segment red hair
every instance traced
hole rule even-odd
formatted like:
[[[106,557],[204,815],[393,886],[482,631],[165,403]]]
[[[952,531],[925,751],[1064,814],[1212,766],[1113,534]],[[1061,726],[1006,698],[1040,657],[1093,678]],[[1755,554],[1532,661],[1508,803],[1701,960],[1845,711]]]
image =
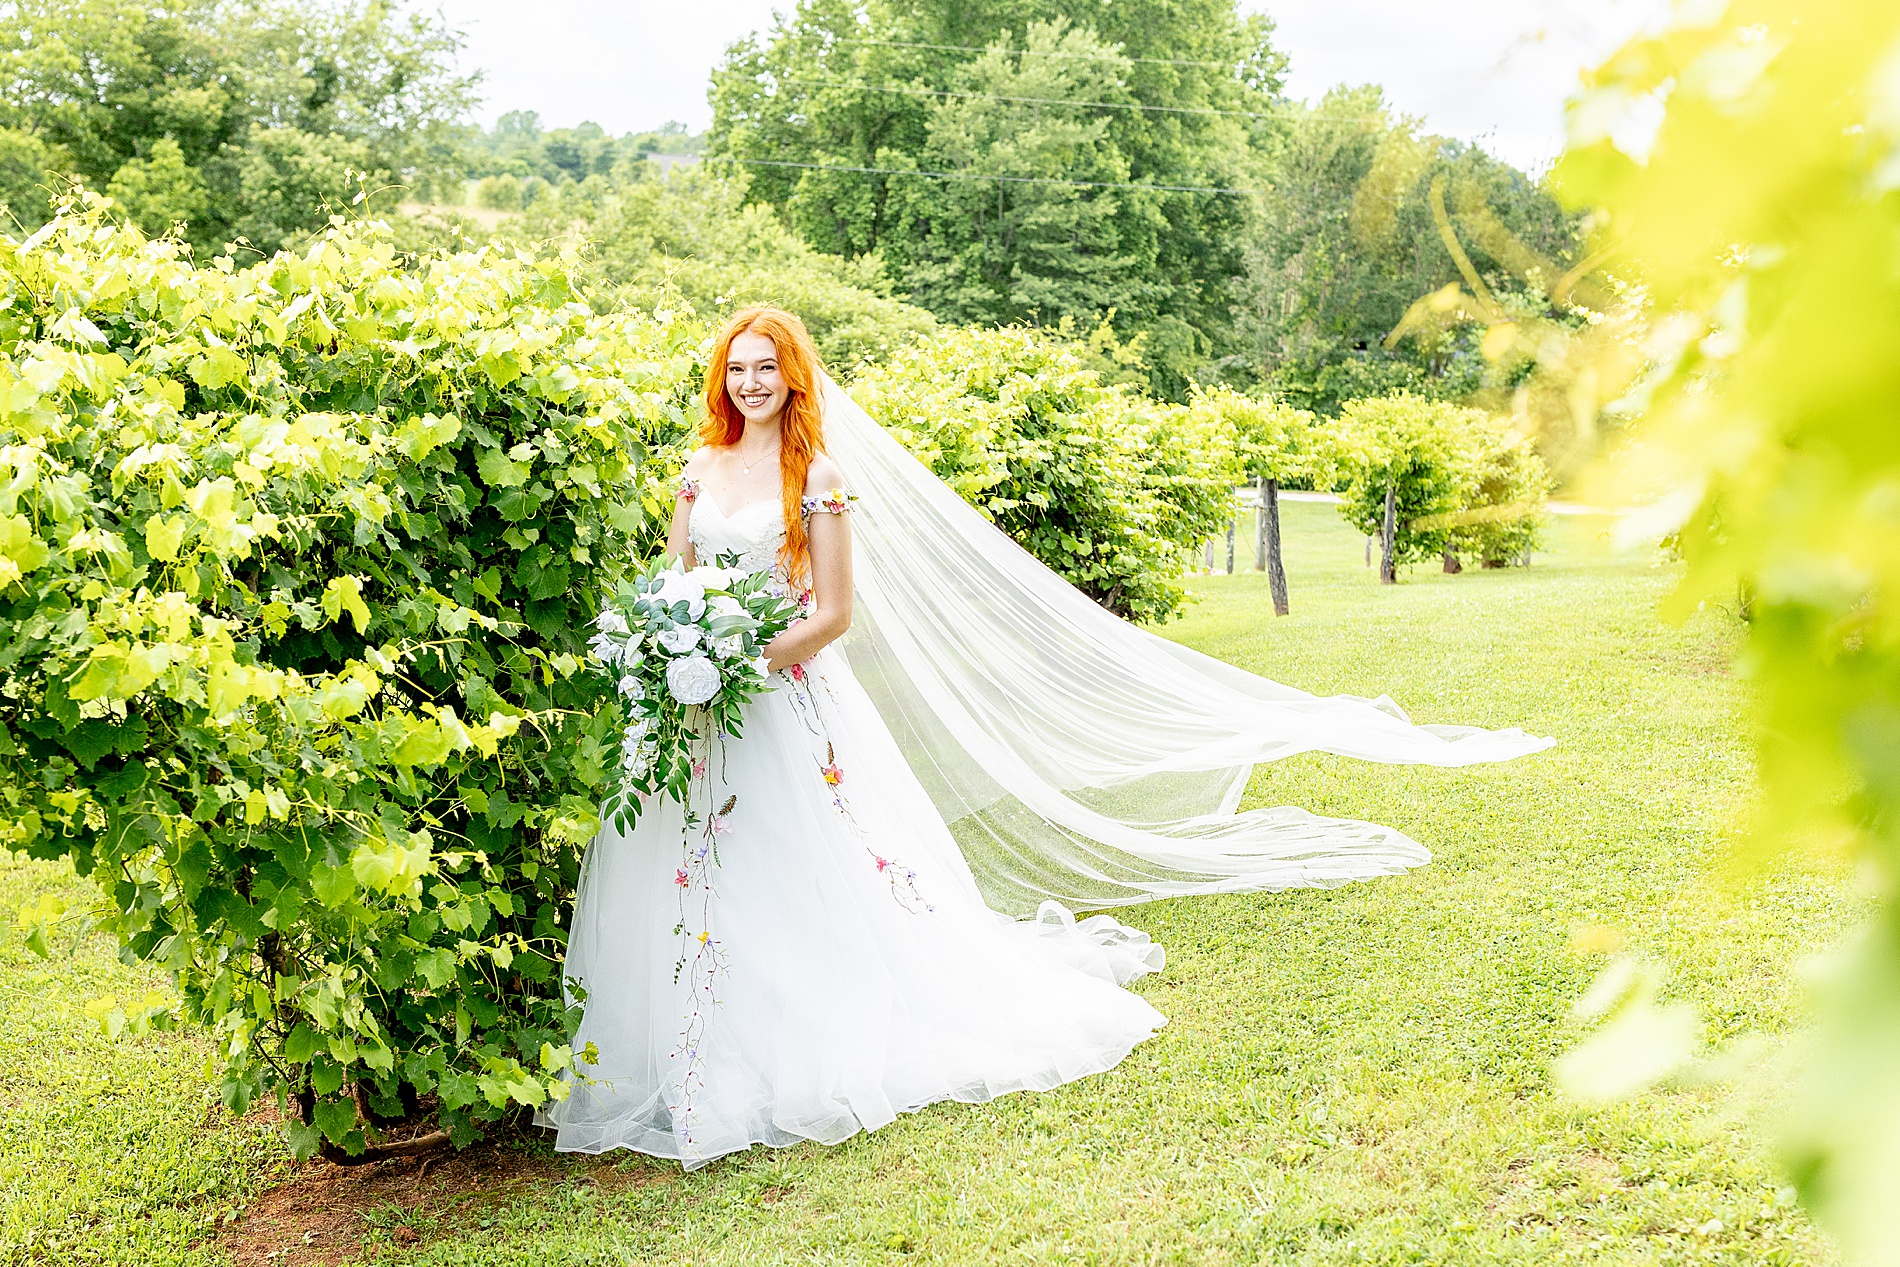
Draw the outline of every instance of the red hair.
[[[790,391],[779,417],[781,436],[780,464],[786,537],[779,557],[794,584],[807,578],[810,565],[809,545],[803,512],[803,496],[813,457],[824,451],[821,394],[822,366],[807,327],[796,315],[770,305],[754,305],[733,314],[718,335],[707,367],[704,391],[706,418],[698,433],[703,445],[735,446],[744,434],[745,418],[730,397],[727,385],[727,365],[733,340],[748,331],[770,339],[774,345],[780,371]]]

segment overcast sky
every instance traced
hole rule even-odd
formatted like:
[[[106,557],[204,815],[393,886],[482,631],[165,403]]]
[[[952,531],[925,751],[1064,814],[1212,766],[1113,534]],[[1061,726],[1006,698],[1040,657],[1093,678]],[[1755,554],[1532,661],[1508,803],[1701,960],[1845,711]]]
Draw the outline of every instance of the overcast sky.
[[[1538,166],[1552,159],[1562,144],[1561,108],[1582,67],[1594,64],[1630,34],[1661,19],[1668,0],[1242,0],[1245,9],[1268,12],[1278,25],[1278,45],[1291,56],[1291,95],[1310,101],[1338,82],[1382,83],[1400,111],[1423,116],[1431,131],[1478,141],[1519,165]],[[484,124],[508,109],[536,110],[548,128],[592,120],[617,134],[679,120],[697,130],[710,122],[706,76],[731,41],[771,25],[773,10],[791,8],[787,0],[439,0],[442,12],[468,35],[463,64],[485,73]]]

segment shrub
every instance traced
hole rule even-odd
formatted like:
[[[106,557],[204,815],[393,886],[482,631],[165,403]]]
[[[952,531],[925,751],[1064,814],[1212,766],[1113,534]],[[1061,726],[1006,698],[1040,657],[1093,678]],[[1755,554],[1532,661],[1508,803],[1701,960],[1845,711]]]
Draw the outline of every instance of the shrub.
[[[91,195],[24,242],[0,241],[0,657],[0,796],[7,804],[5,844],[41,858],[66,858],[101,885],[100,923],[133,955],[173,974],[183,1016],[214,1036],[225,1103],[238,1112],[265,1092],[294,1107],[293,1146],[361,1151],[372,1122],[429,1110],[459,1143],[507,1109],[558,1094],[572,1057],[560,987],[561,922],[616,742],[605,683],[581,669],[587,622],[635,543],[651,544],[664,500],[645,485],[655,452],[685,431],[697,336],[678,318],[595,314],[579,301],[568,261],[493,250],[404,261],[373,226],[333,224],[306,250],[240,268],[228,257],[194,268],[181,246],[114,223]]]
[[[1195,390],[1191,406],[1233,434],[1240,473],[1248,477],[1276,479],[1283,486],[1306,486],[1330,483],[1327,452],[1320,442],[1322,434],[1313,413],[1276,400],[1249,397],[1226,386]]]
[[[1163,621],[1185,601],[1180,581],[1182,553],[1223,527],[1232,514],[1232,484],[1238,473],[1231,429],[1216,415],[1143,400],[1102,382],[1073,345],[1034,330],[1014,328],[957,330],[898,351],[884,364],[865,369],[851,389],[861,404],[962,496],[1058,573],[1114,612],[1141,621]]]
[[[1390,395],[1349,401],[1325,430],[1325,441],[1340,483],[1341,513],[1351,525],[1369,536],[1383,536],[1387,490],[1393,489],[1396,513],[1392,556],[1398,565],[1439,553],[1450,538],[1445,518],[1462,508],[1476,482],[1477,455],[1472,442],[1483,417],[1476,411],[1398,391]]]
[[[504,174],[483,178],[476,187],[475,199],[478,206],[489,209],[505,211],[519,211],[524,203],[522,183],[514,174]]]
[[[1452,516],[1448,545],[1453,552],[1476,555],[1486,567],[1499,567],[1525,555],[1539,544],[1545,519],[1546,500],[1553,484],[1549,471],[1528,437],[1514,438],[1494,424],[1479,437],[1490,442],[1481,453],[1475,481],[1462,509]]]
[[[1513,436],[1503,421],[1482,411],[1396,392],[1388,396],[1350,401],[1322,431],[1322,441],[1342,494],[1341,513],[1354,527],[1370,536],[1382,536],[1387,488],[1392,487],[1395,503],[1394,562],[1401,565],[1450,550],[1470,550],[1494,565],[1522,554],[1536,542],[1551,478],[1527,439]]]

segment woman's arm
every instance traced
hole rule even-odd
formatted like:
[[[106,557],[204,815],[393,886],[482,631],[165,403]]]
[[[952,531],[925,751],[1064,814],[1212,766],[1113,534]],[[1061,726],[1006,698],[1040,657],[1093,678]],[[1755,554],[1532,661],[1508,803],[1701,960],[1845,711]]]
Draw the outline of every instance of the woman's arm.
[[[851,625],[853,592],[851,538],[847,514],[818,511],[809,518],[808,533],[812,573],[814,608],[808,616],[794,623],[764,649],[769,667],[775,671],[804,661],[843,635]]]
[[[675,499],[674,511],[670,524],[665,550],[667,558],[681,558],[688,569],[696,566],[696,554],[690,540],[688,528],[693,504],[692,499],[679,494]],[[681,477],[697,479],[702,464],[700,455],[703,450],[693,453]]]

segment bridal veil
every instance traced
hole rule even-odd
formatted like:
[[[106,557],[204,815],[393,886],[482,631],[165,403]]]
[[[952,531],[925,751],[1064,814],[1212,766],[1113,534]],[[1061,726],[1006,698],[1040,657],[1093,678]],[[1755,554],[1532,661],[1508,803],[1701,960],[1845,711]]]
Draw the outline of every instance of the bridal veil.
[[[859,496],[854,525],[855,616],[845,653],[917,776],[956,837],[992,909],[1028,917],[1048,898],[1085,910],[1185,894],[1327,886],[1403,871],[1430,858],[1424,846],[1393,829],[1366,822],[1319,817],[1291,807],[1237,811],[1253,765],[1310,750],[1381,762],[1453,766],[1510,759],[1553,744],[1520,731],[1412,724],[1391,700],[1317,696],[1258,677],[1149,633],[1108,613],[1016,544],[928,471],[827,377],[826,439]]]

